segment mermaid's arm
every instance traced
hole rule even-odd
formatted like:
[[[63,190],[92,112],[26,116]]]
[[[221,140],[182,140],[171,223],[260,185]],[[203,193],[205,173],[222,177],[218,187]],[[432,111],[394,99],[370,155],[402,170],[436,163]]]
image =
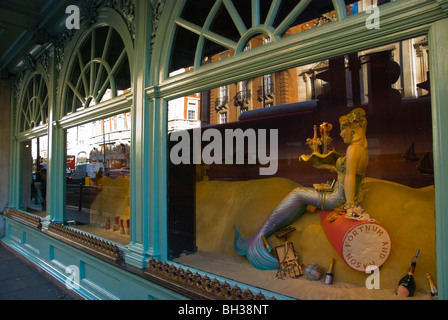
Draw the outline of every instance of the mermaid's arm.
[[[346,162],[345,165],[344,190],[345,197],[346,203],[345,205],[346,209],[351,209],[354,205],[356,190],[356,178],[358,163],[362,153],[362,149],[354,145],[352,145],[347,148]]]

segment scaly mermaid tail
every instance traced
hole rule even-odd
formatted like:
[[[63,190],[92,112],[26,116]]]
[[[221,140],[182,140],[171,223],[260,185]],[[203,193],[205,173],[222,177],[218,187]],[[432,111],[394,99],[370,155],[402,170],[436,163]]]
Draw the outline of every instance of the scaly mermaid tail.
[[[322,204],[323,198],[312,188],[300,187],[295,189],[276,206],[260,228],[254,235],[247,239],[242,236],[237,227],[235,227],[235,236],[234,247],[237,254],[242,255],[246,255],[250,263],[256,268],[262,270],[271,270],[278,269],[279,265],[278,260],[271,255],[265,247],[261,235],[269,236],[278,230],[288,225],[294,221],[304,213],[308,205],[312,205],[316,206],[320,205],[326,209],[332,209],[344,203],[343,188],[339,183],[336,182],[335,191],[326,195],[325,199],[325,203]]]
[[[262,239],[261,234],[257,233],[251,237],[247,239],[242,236],[239,231],[235,225],[235,244],[234,242],[235,251],[240,255],[246,255],[251,264],[256,268],[260,270],[271,270],[278,269],[279,264],[277,259],[272,256],[265,247]]]

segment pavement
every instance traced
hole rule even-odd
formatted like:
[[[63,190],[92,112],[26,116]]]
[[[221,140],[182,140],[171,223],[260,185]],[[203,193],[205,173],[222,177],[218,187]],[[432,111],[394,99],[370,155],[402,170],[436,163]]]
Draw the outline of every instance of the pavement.
[[[0,300],[83,300],[71,293],[62,283],[58,284],[57,280],[40,268],[28,261],[18,253],[9,248],[7,245],[0,241]]]

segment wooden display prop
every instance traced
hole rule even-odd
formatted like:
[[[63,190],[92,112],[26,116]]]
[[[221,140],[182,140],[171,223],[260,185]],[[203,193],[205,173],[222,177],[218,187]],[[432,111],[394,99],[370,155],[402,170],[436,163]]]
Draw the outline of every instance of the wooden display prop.
[[[290,226],[280,230],[275,233],[275,236],[280,239],[284,238],[285,244],[275,247],[276,255],[280,265],[277,277],[282,278],[288,276],[292,278],[296,278],[303,275],[303,266],[299,263],[297,254],[294,248],[293,243],[287,241],[287,235],[296,230],[295,227]]]
[[[351,269],[361,272],[365,272],[368,265],[373,265],[380,267],[384,264],[390,255],[391,247],[391,239],[387,230],[376,221],[359,221],[346,218],[344,214],[339,215],[335,220],[327,218],[335,211],[321,211],[320,215],[322,227],[329,241],[333,246],[344,261]]]

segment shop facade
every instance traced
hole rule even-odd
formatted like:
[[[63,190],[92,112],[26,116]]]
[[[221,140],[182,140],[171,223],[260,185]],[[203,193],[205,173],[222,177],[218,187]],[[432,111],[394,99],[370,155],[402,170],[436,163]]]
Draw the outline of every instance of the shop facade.
[[[87,299],[308,299],[307,295],[293,294],[274,285],[260,286],[256,280],[223,271],[213,264],[234,263],[250,272],[255,269],[233,251],[235,224],[247,233],[263,222],[263,217],[247,214],[255,202],[266,214],[285,194],[270,196],[270,188],[286,190],[296,184],[320,183],[326,177],[305,169],[294,161],[307,150],[306,139],[313,136],[313,126],[329,120],[333,125],[332,136],[336,150],[344,152],[339,136],[337,119],[356,107],[363,107],[367,112],[370,162],[366,176],[406,190],[399,218],[388,219],[389,199],[377,207],[383,212],[376,214],[373,197],[365,202],[371,216],[378,217],[391,234],[392,244],[389,258],[382,270],[399,280],[395,267],[405,272],[414,253],[409,248],[421,249],[420,273],[430,272],[436,280],[440,299],[446,299],[448,290],[448,199],[447,138],[448,65],[447,58],[448,2],[440,0],[414,0],[376,1],[368,8],[365,1],[209,1],[140,1],[118,0],[65,2],[80,9],[79,28],[66,28],[9,67],[1,86],[2,134],[1,174],[10,182],[1,187],[2,243],[23,256]],[[270,163],[250,162],[250,151],[240,163],[217,161],[216,155],[202,151],[202,158],[210,155],[213,161],[195,160],[194,144],[183,148],[182,135],[174,136],[169,127],[169,101],[195,96],[194,119],[205,147],[207,130],[243,129],[255,131],[259,143],[262,130],[278,130],[278,157],[274,159],[271,151]],[[114,176],[93,176],[73,184],[67,178],[67,155],[71,155],[67,133],[79,127],[106,123],[110,131],[95,130],[90,136],[103,150],[98,150],[91,162],[102,163],[106,173],[112,170]],[[269,88],[270,74],[281,89],[267,98],[274,105],[257,108],[274,113],[218,124],[222,112],[244,115],[234,95],[225,97],[234,101],[217,109],[215,102],[226,85],[242,92],[252,83],[254,88]],[[47,137],[45,207],[33,198],[33,166],[38,161],[30,147],[39,137]],[[322,249],[326,260],[313,253],[318,251],[308,239],[302,248],[299,235],[292,240],[303,263],[327,264],[335,248]],[[120,128],[129,135],[117,139],[110,154],[106,154],[109,141],[105,135],[116,130],[111,120],[123,115],[129,119],[131,124]],[[368,297],[373,291],[364,287],[365,273],[350,269],[350,263],[340,257],[335,267],[348,268],[339,272],[357,283]],[[306,222],[297,221],[295,234],[304,235],[315,222],[307,218]],[[382,299],[396,296],[388,283],[372,297]],[[413,142],[419,162],[397,157],[407,152]],[[391,230],[405,220],[412,224],[409,233]],[[59,13],[54,18],[55,25],[73,18],[70,13]],[[259,46],[247,49],[247,44],[261,35],[266,40]],[[405,201],[415,193],[424,200],[416,206]],[[267,94],[256,94],[253,88],[252,100],[261,105]],[[272,174],[261,175],[262,167],[277,164]],[[428,299],[426,283],[418,282],[424,292],[415,298]],[[425,212],[424,226],[413,217]],[[425,168],[421,157],[430,155],[430,166]],[[294,78],[292,90],[281,79]],[[192,138],[196,129],[181,130]],[[311,298],[329,298],[323,291]],[[371,190],[375,189],[377,180],[369,180]],[[291,27],[309,25],[291,33]],[[124,163],[117,167],[107,163]]]

